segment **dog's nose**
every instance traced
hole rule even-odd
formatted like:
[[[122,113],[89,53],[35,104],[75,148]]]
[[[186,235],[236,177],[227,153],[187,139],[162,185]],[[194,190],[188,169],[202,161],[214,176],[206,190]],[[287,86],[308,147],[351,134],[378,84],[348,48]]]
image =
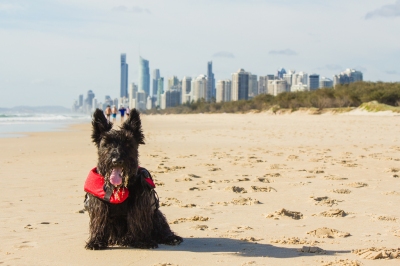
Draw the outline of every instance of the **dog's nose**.
[[[119,164],[123,163],[122,162],[122,160],[118,158],[117,160],[117,158],[113,158],[112,161],[112,162],[114,165]]]

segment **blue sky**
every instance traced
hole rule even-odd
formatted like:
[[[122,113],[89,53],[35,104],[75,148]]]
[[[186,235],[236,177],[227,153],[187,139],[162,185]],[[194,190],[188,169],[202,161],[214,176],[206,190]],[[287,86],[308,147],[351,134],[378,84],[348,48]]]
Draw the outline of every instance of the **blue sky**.
[[[10,107],[20,105],[61,105],[70,107],[79,94],[86,94],[87,90],[93,90],[100,102],[106,95],[119,96],[119,55],[126,52],[129,66],[129,82],[138,82],[138,55],[150,61],[150,69],[159,68],[164,79],[176,74],[181,79],[184,75],[194,77],[207,72],[207,61],[212,60],[216,80],[231,78],[231,74],[241,68],[258,75],[272,74],[279,68],[316,73],[330,78],[348,67],[363,71],[365,80],[376,81],[400,81],[400,70],[398,62],[400,55],[400,0],[338,0],[334,1],[318,0],[156,0],[137,1],[118,0],[11,0],[0,0],[0,107]]]

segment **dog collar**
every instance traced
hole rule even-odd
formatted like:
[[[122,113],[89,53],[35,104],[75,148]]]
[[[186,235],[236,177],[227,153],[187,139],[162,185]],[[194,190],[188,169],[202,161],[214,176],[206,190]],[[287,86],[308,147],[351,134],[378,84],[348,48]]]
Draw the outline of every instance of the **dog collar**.
[[[104,200],[113,204],[119,204],[124,202],[128,198],[129,194],[129,190],[124,187],[111,189],[111,188],[106,189],[105,184],[104,177],[97,172],[97,168],[95,166],[89,173],[85,182],[84,187],[84,191],[91,194],[96,197],[100,199]]]

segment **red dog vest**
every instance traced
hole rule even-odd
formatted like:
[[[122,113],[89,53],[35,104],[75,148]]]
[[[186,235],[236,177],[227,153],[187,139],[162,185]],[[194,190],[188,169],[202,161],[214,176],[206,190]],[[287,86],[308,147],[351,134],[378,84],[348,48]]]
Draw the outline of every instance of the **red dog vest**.
[[[100,199],[105,199],[106,193],[104,186],[105,182],[104,177],[97,172],[97,168],[95,166],[89,173],[85,182],[84,187],[84,191],[91,194],[96,197]],[[122,187],[118,189],[115,188],[112,193],[109,202],[115,204],[119,204],[124,202],[128,198],[129,194],[129,190],[125,187]],[[145,177],[145,181],[153,188],[155,188],[155,185],[153,181],[150,176],[149,177]],[[139,172],[141,168],[139,166]]]

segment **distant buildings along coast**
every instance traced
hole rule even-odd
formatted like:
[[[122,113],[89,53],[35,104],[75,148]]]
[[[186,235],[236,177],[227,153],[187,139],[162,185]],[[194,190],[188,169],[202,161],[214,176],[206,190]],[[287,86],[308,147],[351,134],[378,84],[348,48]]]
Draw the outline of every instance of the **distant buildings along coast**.
[[[92,90],[87,91],[86,97],[82,94],[75,101],[72,108],[74,112],[90,113],[96,108],[100,108],[104,110],[108,105],[120,107],[121,106],[143,110],[156,108],[163,109],[200,100],[208,102],[214,101],[219,102],[225,102],[243,100],[247,100],[261,94],[270,94],[275,96],[284,92],[310,91],[322,88],[332,88],[338,85],[349,84],[354,82],[363,81],[363,76],[362,72],[352,69],[347,69],[339,74],[333,76],[333,79],[322,77],[318,74],[314,73],[309,74],[303,71],[297,72],[293,70],[278,69],[275,74],[269,74],[258,76],[243,69],[239,69],[231,75],[231,79],[215,80],[212,61],[207,62],[206,74],[201,74],[196,77],[192,77],[184,76],[181,80],[178,76],[173,76],[166,78],[162,77],[160,69],[153,69],[151,78],[149,61],[139,56],[139,62],[138,66],[139,74],[138,83],[128,82],[128,67],[126,54],[122,53],[120,57],[120,90],[119,97],[112,99],[110,95],[106,95],[103,101],[98,100]]]

